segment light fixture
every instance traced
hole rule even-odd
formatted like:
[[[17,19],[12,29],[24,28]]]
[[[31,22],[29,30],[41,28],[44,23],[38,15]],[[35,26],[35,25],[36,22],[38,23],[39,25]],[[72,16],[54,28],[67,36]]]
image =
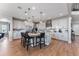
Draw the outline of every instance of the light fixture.
[[[33,5],[32,10],[35,10],[37,8],[34,6]]]
[[[28,8],[28,12],[29,11],[32,9]]]
[[[25,25],[27,22],[28,21],[24,21]]]
[[[29,6],[26,10],[25,8],[24,14],[25,16],[25,20],[27,17],[27,21],[32,21],[31,19],[33,19],[33,21],[38,21],[39,21],[46,15],[43,11],[39,11],[39,16],[41,17],[35,16],[33,16],[31,15],[33,10],[36,10],[36,6],[32,6],[31,9]],[[19,9],[24,9],[20,6],[16,7]]]
[[[20,6],[17,7],[18,9],[22,9],[22,7]]]
[[[47,14],[43,13],[42,15],[45,16]]]
[[[25,15],[28,15],[26,12]]]
[[[47,15],[41,11],[40,14],[43,16]]]
[[[25,11],[25,15],[28,15],[27,12],[28,11]]]

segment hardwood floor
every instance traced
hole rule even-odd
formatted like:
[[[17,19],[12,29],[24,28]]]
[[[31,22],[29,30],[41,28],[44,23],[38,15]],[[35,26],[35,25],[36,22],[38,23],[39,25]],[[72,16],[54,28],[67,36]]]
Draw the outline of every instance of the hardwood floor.
[[[79,36],[77,36],[75,40],[75,42],[74,40],[72,44],[69,44],[66,42],[61,41],[57,40],[52,40],[50,45],[45,47],[41,49],[38,47],[32,48],[31,47],[29,51],[26,50],[26,48],[23,48],[20,43],[20,40],[15,40],[11,42],[10,43],[7,39],[3,40],[4,41],[0,43],[0,55],[5,56],[78,56],[79,54]]]

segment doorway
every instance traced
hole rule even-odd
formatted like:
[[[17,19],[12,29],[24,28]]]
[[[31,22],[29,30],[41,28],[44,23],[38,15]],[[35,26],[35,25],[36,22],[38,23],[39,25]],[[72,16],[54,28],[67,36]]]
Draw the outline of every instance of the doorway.
[[[0,42],[4,40],[9,38],[9,25],[11,25],[7,22],[0,22]]]

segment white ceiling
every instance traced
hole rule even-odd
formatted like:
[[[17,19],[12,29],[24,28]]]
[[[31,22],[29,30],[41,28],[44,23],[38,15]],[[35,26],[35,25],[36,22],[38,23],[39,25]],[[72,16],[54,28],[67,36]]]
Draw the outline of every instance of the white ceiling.
[[[26,17],[25,13],[24,13],[27,8],[32,8],[32,6],[35,6],[36,8],[36,10],[31,10],[31,16],[40,17],[40,13],[39,15],[40,11],[41,11],[45,13],[46,15],[42,17],[46,19],[49,18],[54,18],[59,17],[65,15],[69,14],[68,13],[68,11],[67,4],[65,3],[0,3],[0,17],[6,17],[4,16],[11,17],[15,17],[23,19]],[[18,9],[17,6],[21,6],[22,8],[23,9]]]

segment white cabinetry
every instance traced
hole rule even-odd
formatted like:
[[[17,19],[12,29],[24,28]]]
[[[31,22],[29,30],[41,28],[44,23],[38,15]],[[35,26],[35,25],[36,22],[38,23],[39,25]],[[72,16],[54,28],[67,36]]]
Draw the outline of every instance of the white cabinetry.
[[[20,32],[18,31],[13,31],[13,39],[16,39],[21,38]]]
[[[67,32],[61,33],[57,32],[53,32],[52,38],[58,39],[59,40],[68,41],[68,33]]]
[[[18,30],[20,31],[15,30],[14,32],[13,30],[13,39],[16,39],[21,38],[21,32],[25,32],[25,30]]]

